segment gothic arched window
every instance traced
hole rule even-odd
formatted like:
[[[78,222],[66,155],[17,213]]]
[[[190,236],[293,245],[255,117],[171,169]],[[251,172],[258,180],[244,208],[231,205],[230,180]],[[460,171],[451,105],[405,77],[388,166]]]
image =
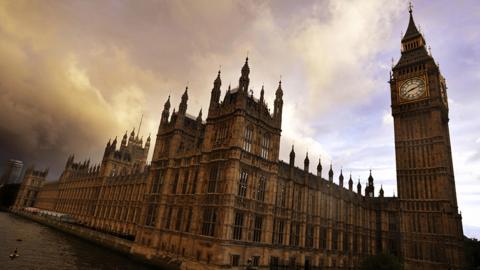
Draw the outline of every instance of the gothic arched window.
[[[253,127],[249,126],[245,129],[244,136],[244,142],[243,149],[248,152],[251,152],[252,148],[253,136]]]
[[[261,157],[265,159],[267,159],[269,158],[270,142],[270,135],[267,133],[265,133],[262,138],[261,147]]]

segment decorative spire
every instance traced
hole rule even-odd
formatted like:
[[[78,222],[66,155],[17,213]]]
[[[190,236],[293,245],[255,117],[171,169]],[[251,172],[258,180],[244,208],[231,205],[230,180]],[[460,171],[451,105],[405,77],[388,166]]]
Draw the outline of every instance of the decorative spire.
[[[261,89],[260,96],[260,103],[263,104],[264,102],[264,86],[263,84]]]
[[[292,166],[293,168],[295,161],[295,156],[294,145],[292,145],[292,148],[290,154],[290,166]]]
[[[320,157],[319,160],[317,167],[317,176],[321,177],[322,170],[321,159]]]
[[[202,108],[201,108],[197,117],[197,121],[200,122],[202,122]]]
[[[242,68],[241,71],[241,76],[239,80],[239,88],[240,92],[242,90],[246,93],[248,92],[249,80],[250,82],[249,77],[250,69],[248,63],[248,58],[247,56],[245,63]]]
[[[308,153],[307,151],[306,156],[304,162],[304,170],[308,172],[309,168],[309,162]]]
[[[221,85],[221,81],[220,76],[221,71],[219,70],[216,78],[214,81],[214,85],[212,90],[211,93],[210,108],[215,107],[217,106],[220,100],[221,91],[220,89]]]
[[[421,36],[421,34],[417,28],[414,21],[412,13],[412,9],[413,7],[411,2],[410,1],[409,8],[409,15],[410,13],[409,23],[406,31],[405,34],[402,39],[402,42],[415,37],[420,36]]]
[[[129,141],[129,142],[134,140],[135,136],[135,128],[133,128],[130,134]]]
[[[339,176],[339,184],[342,188],[343,186],[344,178],[343,174],[343,170],[342,168]]]
[[[250,71],[249,64],[248,66],[248,61],[249,59],[247,55],[245,62],[244,67],[243,65],[241,72],[242,70],[242,75],[248,76]]]
[[[281,87],[282,82],[280,79],[279,82],[278,87],[276,91],[276,96],[277,98],[281,98],[283,97],[283,93],[282,86]]]
[[[361,194],[361,189],[362,187],[360,181],[360,177],[358,180],[357,188],[357,192],[360,196]]]
[[[179,113],[184,114],[186,113],[187,109],[188,93],[188,86],[186,86],[185,91],[182,96],[180,105],[179,106]]]
[[[161,120],[161,121],[160,125],[164,125],[164,124],[168,123],[169,114],[170,106],[171,106],[170,101],[170,95],[169,95],[167,100],[164,105],[164,109],[162,113]]]
[[[128,138],[127,134],[127,130],[123,136],[121,144],[123,146],[125,146],[127,142],[127,136]]]
[[[384,197],[384,193],[383,186],[382,184],[381,187],[379,191],[379,197]]]
[[[328,174],[329,178],[329,181],[332,182],[333,182],[333,177],[334,175],[332,167],[332,162],[330,165],[330,169]]]
[[[164,111],[169,111],[171,105],[170,102],[170,95],[169,95],[167,100],[164,105]]]
[[[111,145],[111,146],[115,151],[117,142],[117,137],[115,137]]]
[[[351,173],[350,172],[350,176],[348,184],[349,186],[349,190],[352,191],[353,189],[353,182]]]
[[[216,78],[214,82],[214,88],[220,88],[221,84],[221,79],[220,77],[221,71],[219,70]]]
[[[370,174],[368,178],[368,184],[371,186],[373,186],[373,182],[374,180],[372,175],[372,171],[370,168]]]
[[[276,91],[276,97],[274,101],[274,113],[273,115],[278,122],[279,126],[281,126],[282,119],[283,103],[283,91],[281,87],[281,79],[279,82],[279,85]]]

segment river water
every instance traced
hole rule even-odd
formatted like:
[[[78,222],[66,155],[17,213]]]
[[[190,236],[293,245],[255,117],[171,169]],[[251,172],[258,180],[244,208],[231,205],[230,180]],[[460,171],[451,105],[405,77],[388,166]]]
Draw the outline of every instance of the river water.
[[[123,255],[95,245],[80,239],[31,221],[16,216],[5,212],[0,212],[0,269],[11,270],[23,269],[34,270],[40,270],[47,269],[58,270],[67,269],[71,270],[80,269],[101,269],[116,270],[131,269],[140,270],[153,269],[133,261]],[[13,260],[8,257],[16,247],[20,256]],[[17,241],[17,239],[22,239],[22,241]]]

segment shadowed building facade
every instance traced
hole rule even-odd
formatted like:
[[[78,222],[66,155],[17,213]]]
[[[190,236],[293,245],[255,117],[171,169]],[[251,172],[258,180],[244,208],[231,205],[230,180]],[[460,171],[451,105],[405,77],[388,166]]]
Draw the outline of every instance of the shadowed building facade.
[[[48,169],[41,171],[37,170],[31,165],[26,171],[18,192],[15,203],[14,207],[33,207],[36,202],[38,194],[41,189],[48,174]]]
[[[248,261],[263,269],[356,269],[365,256],[381,253],[390,253],[405,258],[406,269],[462,269],[462,226],[456,203],[448,128],[448,110],[444,80],[430,55],[425,50],[425,41],[416,28],[411,17],[407,32],[402,41],[402,57],[394,68],[391,77],[392,112],[395,120],[395,138],[399,197],[385,197],[382,188],[375,197],[374,179],[371,172],[363,191],[361,183],[345,178],[342,171],[335,177],[331,163],[326,174],[320,161],[316,162],[316,174],[312,174],[308,154],[303,157],[303,166],[296,166],[296,154],[292,146],[289,162],[279,161],[279,153],[284,99],[281,81],[276,90],[272,110],[268,108],[263,87],[256,98],[250,86],[248,57],[241,70],[238,87],[228,87],[222,98],[220,71],[214,81],[205,121],[201,110],[196,117],[188,113],[188,88],[184,92],[177,110],[171,111],[170,98],[165,102],[155,142],[151,164],[147,165],[146,158],[150,144],[150,137],[145,144],[132,132],[129,138],[125,135],[118,150],[116,140],[107,144],[101,165],[91,166],[88,161],[76,163],[71,155],[59,181],[45,185],[40,191],[35,206],[69,214],[85,226],[135,239],[131,252],[153,260],[177,259],[184,269],[244,269]],[[444,242],[445,249],[437,248]]]
[[[21,161],[10,159],[7,163],[3,174],[0,178],[0,186],[10,184],[19,184],[21,181],[21,177],[23,166],[23,162]]]
[[[463,235],[461,216],[458,211],[449,132],[448,100],[446,82],[432,56],[427,52],[425,39],[415,25],[410,7],[410,18],[408,28],[402,40],[402,50],[400,59],[393,68],[390,80],[392,111],[394,122],[397,177],[397,183],[401,212],[402,253],[408,269],[447,269],[448,265],[457,266],[462,261]]]
[[[116,138],[107,142],[101,164],[91,164],[89,160],[76,163],[73,155],[68,158],[63,172],[58,181],[45,183],[38,195],[35,203],[35,207],[71,215],[78,223],[99,230],[104,231],[130,239],[134,238],[139,220],[149,168],[146,161],[150,144],[150,136],[144,144],[142,139],[135,135],[134,129],[129,136],[125,133],[118,148]]]

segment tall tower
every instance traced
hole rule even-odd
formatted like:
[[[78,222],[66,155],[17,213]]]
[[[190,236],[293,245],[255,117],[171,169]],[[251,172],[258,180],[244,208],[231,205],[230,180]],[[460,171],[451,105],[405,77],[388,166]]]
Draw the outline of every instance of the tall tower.
[[[392,111],[394,124],[398,195],[402,210],[401,214],[402,254],[405,260],[406,269],[460,269],[463,261],[462,243],[463,235],[461,216],[458,212],[448,124],[448,104],[445,80],[433,58],[427,51],[425,39],[415,26],[411,6],[409,10],[410,16],[407,31],[402,39],[401,58],[393,68],[390,80]]]

